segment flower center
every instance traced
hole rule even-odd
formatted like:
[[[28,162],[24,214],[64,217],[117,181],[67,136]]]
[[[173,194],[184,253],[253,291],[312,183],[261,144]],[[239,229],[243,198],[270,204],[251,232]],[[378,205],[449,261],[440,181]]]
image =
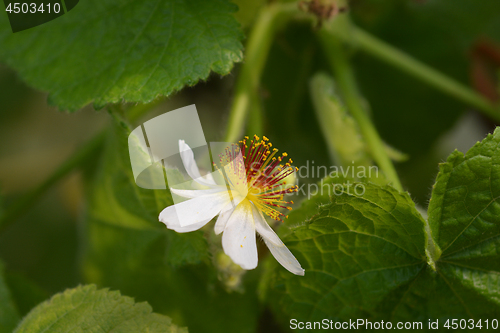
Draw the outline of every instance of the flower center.
[[[285,194],[299,191],[297,186],[287,186],[284,179],[299,169],[291,167],[292,160],[284,161],[287,157],[287,153],[282,153],[281,156],[275,156],[278,152],[264,135],[262,139],[255,135],[252,140],[247,137],[238,144],[234,144],[226,148],[224,153],[219,155],[221,166],[223,166],[224,177],[231,188],[231,192],[246,198],[264,213],[274,219],[283,221],[285,215],[277,209],[279,208],[292,209],[288,204],[293,204],[293,201],[288,202],[283,199]]]

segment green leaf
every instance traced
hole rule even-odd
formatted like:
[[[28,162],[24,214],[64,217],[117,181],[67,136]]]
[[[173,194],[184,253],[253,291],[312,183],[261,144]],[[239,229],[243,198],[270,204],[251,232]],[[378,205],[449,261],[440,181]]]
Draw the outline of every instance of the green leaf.
[[[83,273],[86,281],[99,285],[118,289],[138,299],[147,300],[158,312],[166,314],[180,325],[188,326],[191,332],[255,332],[258,312],[256,295],[251,294],[227,293],[218,278],[218,271],[213,267],[206,240],[202,231],[179,234],[166,228],[164,224],[158,221],[158,216],[162,209],[172,204],[172,199],[168,190],[148,190],[140,188],[134,183],[127,146],[127,132],[122,128],[116,126],[106,142],[99,170],[88,193],[89,201],[85,229],[85,248]],[[206,231],[213,233],[213,224],[209,224]],[[251,288],[246,282],[245,287]]]
[[[364,143],[357,124],[355,120],[348,114],[337,93],[335,83],[331,77],[324,73],[317,73],[311,79],[309,83],[310,93],[323,134],[326,139],[332,158],[338,165],[345,166],[355,163],[357,165],[371,165],[372,161],[368,155],[366,144]]]
[[[331,196],[330,203],[321,202],[315,216],[313,204],[308,203],[290,214],[289,234],[283,239],[305,269],[304,278],[288,274],[274,264],[266,274],[267,287],[266,296],[277,316],[284,322],[292,318],[304,321],[319,321],[325,318],[335,321],[363,318],[373,321],[421,321],[426,329],[427,320],[438,320],[442,328],[447,319],[480,319],[497,318],[500,313],[500,207],[497,201],[500,197],[500,130],[496,129],[495,133],[473,147],[464,155],[456,151],[441,165],[429,208],[429,223],[423,220],[409,196],[390,187],[382,187],[372,184],[362,184],[366,190],[363,194],[351,191]]]
[[[425,266],[425,254],[424,249],[425,237],[423,232],[424,222],[408,195],[402,194],[390,187],[382,187],[372,184],[361,184],[365,189],[364,195],[358,197],[351,188],[350,193],[344,192],[340,196],[333,195],[329,204],[320,206],[319,210],[315,216],[299,225],[291,228],[292,232],[284,241],[305,269],[305,277],[297,277],[282,271],[276,272],[273,296],[269,297],[275,310],[280,309],[281,316],[303,320],[361,318],[384,314],[381,304],[386,304],[387,298],[414,279]]]
[[[0,59],[17,71],[26,82],[38,89],[49,92],[49,101],[61,109],[76,110],[92,102],[98,108],[108,103],[129,102],[148,102],[160,95],[167,95],[208,78],[211,71],[224,75],[229,73],[234,63],[240,61],[242,57],[240,40],[242,36],[238,23],[231,14],[237,7],[225,0],[199,0],[145,1],[87,0],[81,2],[71,11],[55,20],[28,30],[12,34],[6,15],[0,16]]]
[[[489,247],[500,234],[500,206],[497,201],[500,195],[500,131],[498,127],[493,134],[488,135],[486,139],[472,147],[466,154],[456,151],[449,156],[447,162],[440,165],[440,170],[432,194],[429,206],[429,221],[433,238],[441,250],[443,257],[465,251],[470,254],[473,249],[477,250],[479,245]]]
[[[0,333],[10,333],[16,326],[20,319],[18,311],[12,299],[11,294],[6,284],[4,277],[4,269],[3,264],[0,260]]]
[[[450,155],[446,163],[440,164],[440,170],[433,191],[429,207],[429,223],[435,245],[438,250],[436,257],[442,264],[441,274],[452,281],[457,280],[461,281],[452,285],[456,289],[466,289],[470,293],[487,304],[494,303],[497,310],[499,305],[500,267],[500,205],[498,201],[500,197],[500,130],[498,126],[494,133],[489,135],[482,142],[478,143],[465,154],[456,151]],[[474,313],[476,309],[471,309],[464,300],[464,308],[469,312]]]
[[[339,174],[338,177],[326,177],[316,184],[319,188],[323,187],[323,193],[321,190],[313,191],[318,193],[310,196],[310,198],[301,202],[298,209],[294,209],[288,214],[284,224],[279,229],[279,233],[285,233],[284,229],[301,224],[310,219],[318,213],[318,209],[322,206],[330,203],[330,197],[333,193],[334,190],[340,193],[343,185],[349,182],[353,183],[353,178],[346,178]],[[311,190],[317,189],[311,185]],[[300,193],[300,186],[299,191]]]
[[[37,306],[26,316],[15,331],[17,333],[28,332],[32,333],[41,332],[93,332],[159,332],[170,332],[187,333],[187,328],[180,328],[173,324],[170,318],[152,312],[152,308],[146,303],[135,303],[132,298],[120,295],[119,291],[98,290],[94,284],[67,290],[62,293],[57,294],[49,300]]]

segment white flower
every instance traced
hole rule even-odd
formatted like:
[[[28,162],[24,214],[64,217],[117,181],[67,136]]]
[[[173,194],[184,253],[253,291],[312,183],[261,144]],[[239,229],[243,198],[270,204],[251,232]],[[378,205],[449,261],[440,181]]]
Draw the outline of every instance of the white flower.
[[[189,176],[198,184],[207,189],[192,190],[170,189],[173,194],[190,199],[165,208],[158,217],[168,228],[181,233],[193,231],[202,227],[219,214],[214,229],[216,234],[222,233],[222,244],[224,251],[235,263],[248,270],[256,268],[258,260],[256,241],[256,232],[260,235],[271,252],[278,262],[291,272],[298,275],[305,275],[301,265],[265,220],[264,213],[277,221],[285,216],[275,208],[292,208],[284,206],[290,202],[283,201],[284,194],[297,191],[297,187],[283,188],[284,179],[294,171],[289,163],[280,165],[286,153],[277,158],[273,157],[276,153],[276,148],[271,153],[271,145],[265,136],[260,142],[258,137],[254,136],[247,146],[248,137],[238,145],[233,145],[225,149],[225,154],[221,154],[221,166],[219,170],[224,179],[224,184],[218,185],[210,173],[203,178],[195,161],[193,151],[183,140],[179,140],[179,149],[182,161]]]

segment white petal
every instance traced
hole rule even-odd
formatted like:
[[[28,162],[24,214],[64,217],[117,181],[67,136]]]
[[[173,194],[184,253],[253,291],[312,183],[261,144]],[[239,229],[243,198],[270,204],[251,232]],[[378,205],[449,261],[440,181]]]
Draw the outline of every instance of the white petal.
[[[216,183],[213,177],[212,173],[208,173],[204,176],[203,177],[207,182],[212,184],[216,184]]]
[[[290,251],[285,245],[281,246],[277,246],[272,242],[264,238],[266,244],[270,251],[278,262],[285,268],[289,271],[297,275],[303,276],[305,274],[305,270],[301,266],[297,259],[293,255]]]
[[[175,219],[172,217],[176,212],[176,220],[182,228],[190,225],[199,223],[210,220],[218,214],[230,201],[228,192],[223,191],[212,194],[197,197],[174,205],[166,208],[160,213],[159,220],[167,224]]]
[[[195,231],[201,228],[211,221],[209,220],[206,221],[190,225],[185,227],[171,228],[169,228],[179,233],[185,233]]]
[[[298,261],[280,239],[274,231],[268,224],[265,219],[262,213],[256,207],[252,205],[252,210],[254,215],[256,231],[263,237],[265,243],[277,261],[285,268],[289,271],[297,275],[304,275],[304,271]]]
[[[185,198],[195,198],[200,196],[212,194],[217,193],[222,191],[226,191],[227,193],[227,188],[222,186],[218,187],[204,190],[190,190],[178,189],[170,188],[170,191],[175,194]]]
[[[284,244],[274,231],[269,225],[266,221],[261,211],[260,211],[252,204],[252,211],[254,215],[255,225],[256,231],[265,239],[271,242],[277,246],[284,246]]]
[[[171,229],[177,232],[182,233],[194,231],[199,229],[209,222],[211,219],[206,220],[198,223],[193,224],[183,227],[180,224],[178,219],[176,210],[173,205],[166,208],[161,212],[160,217],[160,221],[164,223],[168,229]]]
[[[234,207],[233,203],[230,203],[221,211],[215,225],[214,230],[215,234],[217,235],[223,232],[229,218],[234,211]]]
[[[184,166],[188,174],[192,179],[198,183],[203,185],[210,186],[216,185],[212,177],[203,178],[200,173],[199,169],[194,158],[194,154],[192,150],[187,143],[183,140],[179,140],[179,149],[181,158]]]
[[[239,204],[231,215],[228,220],[222,236],[222,243],[224,251],[235,263],[248,270],[253,269],[257,266],[258,259],[257,252],[255,229],[251,207],[251,204],[246,200]]]

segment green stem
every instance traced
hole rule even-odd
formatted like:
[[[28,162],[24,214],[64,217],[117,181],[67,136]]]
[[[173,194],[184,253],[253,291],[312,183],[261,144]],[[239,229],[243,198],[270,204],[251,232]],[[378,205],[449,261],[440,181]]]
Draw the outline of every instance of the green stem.
[[[102,132],[88,142],[77,151],[73,155],[57,168],[58,169],[37,187],[26,194],[6,210],[5,213],[0,216],[0,232],[4,230],[11,224],[30,207],[49,189],[60,180],[72,171],[76,167],[87,161],[89,157],[93,156],[100,148],[104,140],[104,132]]]
[[[32,206],[44,193],[76,168],[95,155],[104,143],[105,131],[103,131],[86,143],[64,162],[44,181],[38,186],[23,196],[12,205],[8,207],[4,213],[0,217],[0,233],[4,230]],[[147,112],[161,103],[165,99],[161,98],[147,104],[138,104],[127,111],[128,117],[131,122],[135,121]]]
[[[357,123],[373,158],[384,173],[388,181],[398,190],[403,190],[400,181],[392,163],[384,147],[384,144],[375,128],[362,104],[352,69],[341,43],[338,39],[332,39],[330,35],[320,31],[319,35],[335,75],[336,81],[345,101],[347,107]]]
[[[263,125],[264,121],[263,120],[264,115],[263,114],[262,105],[257,91],[250,95],[251,104],[249,108],[249,119],[247,129],[249,134],[261,136],[265,135]]]
[[[472,90],[466,86],[447,76],[427,65],[359,28],[352,24],[345,24],[345,21],[340,24],[330,24],[325,26],[324,33],[334,39],[340,38],[345,42],[350,44],[409,74],[414,77],[453,97],[476,108],[485,115],[495,120],[500,122],[500,109],[481,95]],[[329,38],[325,36],[324,39]]]
[[[233,142],[238,141],[243,132],[244,124],[253,98],[258,97],[258,89],[261,77],[271,45],[275,33],[279,26],[285,23],[295,15],[299,13],[297,7],[297,3],[281,4],[276,3],[265,7],[261,11],[258,16],[251,32],[246,46],[245,59],[241,67],[236,84],[235,93],[230,112],[226,133],[225,142]],[[261,115],[256,115],[252,122],[261,121]],[[261,124],[256,127],[254,123],[252,126],[258,128],[262,128]]]

